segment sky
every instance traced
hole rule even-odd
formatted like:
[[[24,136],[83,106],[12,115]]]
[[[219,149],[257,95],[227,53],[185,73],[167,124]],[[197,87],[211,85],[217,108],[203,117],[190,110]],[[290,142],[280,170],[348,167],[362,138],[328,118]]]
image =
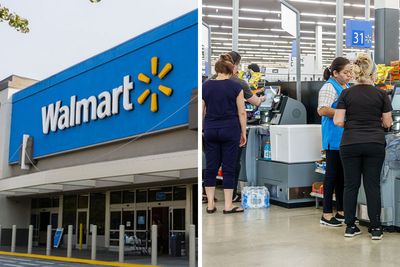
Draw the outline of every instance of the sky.
[[[197,0],[103,0],[95,5],[88,0],[61,0],[57,1],[51,0],[19,1],[11,0],[0,0],[0,5],[8,8],[19,15],[29,20],[30,33],[22,34],[4,22],[0,22],[0,81],[13,74],[38,80],[42,80],[84,60],[111,48],[117,45],[197,8]]]

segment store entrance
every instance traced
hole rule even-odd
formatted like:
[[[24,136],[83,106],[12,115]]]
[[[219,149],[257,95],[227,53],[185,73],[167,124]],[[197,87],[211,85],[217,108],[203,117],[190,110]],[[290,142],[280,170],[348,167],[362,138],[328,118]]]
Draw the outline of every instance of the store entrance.
[[[50,223],[50,212],[40,212],[39,217],[39,245],[46,245],[47,237],[47,227]]]
[[[88,220],[87,211],[88,210],[78,210],[77,213],[77,222],[76,226],[77,232],[77,242],[76,247],[81,249],[82,248],[86,248],[87,246],[88,225],[87,222]]]
[[[157,225],[158,231],[158,241],[157,239],[158,247],[158,253],[161,254],[168,254],[169,252],[169,227],[170,229],[169,220],[169,207],[154,207],[152,208],[151,223],[153,225]]]

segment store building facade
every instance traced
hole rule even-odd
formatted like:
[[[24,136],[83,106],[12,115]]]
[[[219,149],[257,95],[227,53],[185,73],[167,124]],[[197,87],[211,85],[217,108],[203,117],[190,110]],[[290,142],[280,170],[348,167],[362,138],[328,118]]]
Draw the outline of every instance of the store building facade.
[[[0,221],[3,245],[8,243],[12,224],[18,225],[17,239],[19,244],[24,244],[29,223],[34,225],[34,242],[39,245],[46,243],[46,225],[52,225],[53,230],[62,227],[66,230],[68,225],[73,225],[76,243],[79,226],[83,227],[83,246],[90,246],[90,225],[97,225],[98,233],[97,246],[110,247],[118,245],[119,225],[124,223],[127,236],[135,235],[146,243],[150,238],[150,226],[158,223],[162,252],[168,253],[170,235],[180,236],[182,240],[187,239],[190,224],[197,224],[197,11],[193,11],[39,82],[13,75],[0,82],[0,130],[3,137],[0,142]]]

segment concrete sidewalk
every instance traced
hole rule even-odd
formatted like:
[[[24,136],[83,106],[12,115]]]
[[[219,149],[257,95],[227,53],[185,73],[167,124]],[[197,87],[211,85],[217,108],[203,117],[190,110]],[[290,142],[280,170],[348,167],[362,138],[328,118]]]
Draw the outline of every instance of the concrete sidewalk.
[[[181,257],[172,257],[167,255],[158,256],[158,266],[167,267],[189,267],[189,261],[187,256]],[[132,252],[125,252],[125,263],[143,264],[150,265],[151,263],[151,256],[143,256],[135,254]],[[97,260],[103,261],[116,262],[118,261],[118,251],[115,252],[103,249],[97,249]],[[91,249],[85,249],[81,250],[73,249],[72,252],[72,258],[86,259],[90,259],[91,255]],[[64,248],[52,248],[51,253],[52,256],[57,256],[66,257],[68,251]],[[31,254],[46,255],[46,247],[33,247]],[[15,252],[22,253],[27,253],[27,247],[17,247]],[[10,252],[11,249],[10,246],[1,246],[0,251]]]

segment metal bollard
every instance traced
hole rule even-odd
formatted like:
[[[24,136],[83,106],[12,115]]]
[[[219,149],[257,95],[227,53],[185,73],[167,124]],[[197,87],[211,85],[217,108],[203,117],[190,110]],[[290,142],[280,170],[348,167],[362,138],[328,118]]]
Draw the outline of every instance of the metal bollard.
[[[189,267],[195,267],[196,263],[196,248],[195,229],[195,225],[190,225],[189,228]]]
[[[94,260],[96,259],[96,251],[97,243],[96,245],[97,233],[97,225],[92,225],[92,246],[91,255],[91,259]]]
[[[33,225],[29,225],[28,240],[28,247],[27,252],[28,254],[32,254],[32,249],[33,233]]]
[[[151,264],[153,265],[157,265],[157,246],[158,248],[157,239],[157,233],[158,235],[157,229],[158,231],[157,225],[152,225],[152,229],[151,244]]]
[[[119,262],[124,262],[124,254],[125,236],[125,225],[120,225],[119,232]]]
[[[46,255],[49,256],[51,255],[51,229],[52,231],[51,227],[53,226],[49,225],[47,227],[47,235],[46,250]]]
[[[11,252],[15,252],[16,244],[16,225],[12,225],[12,233],[11,248]]]
[[[68,225],[68,229],[67,246],[67,257],[70,258],[72,257],[72,241],[73,227],[72,225]]]

